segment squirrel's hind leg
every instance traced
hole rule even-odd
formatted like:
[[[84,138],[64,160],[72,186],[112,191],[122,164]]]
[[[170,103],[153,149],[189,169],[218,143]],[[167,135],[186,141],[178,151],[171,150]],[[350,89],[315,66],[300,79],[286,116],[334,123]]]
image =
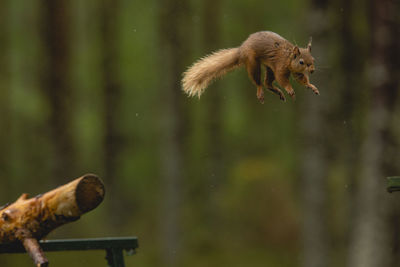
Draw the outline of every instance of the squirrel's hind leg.
[[[253,58],[248,58],[247,62],[246,63],[246,67],[250,80],[256,85],[257,89],[257,97],[259,101],[263,104],[264,104],[264,95],[263,86],[261,82],[261,65],[257,59]]]
[[[278,95],[281,101],[282,100],[284,103],[286,100],[286,99],[282,91],[278,88],[272,84],[275,79],[274,73],[273,73],[272,69],[266,66],[266,68],[264,82],[265,87],[271,91],[272,92]]]

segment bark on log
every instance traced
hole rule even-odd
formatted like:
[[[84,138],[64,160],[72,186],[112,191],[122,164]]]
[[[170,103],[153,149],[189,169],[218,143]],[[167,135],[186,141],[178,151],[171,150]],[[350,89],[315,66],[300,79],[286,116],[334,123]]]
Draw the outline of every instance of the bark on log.
[[[4,243],[21,242],[29,254],[35,262],[36,266],[45,267],[48,263],[37,241],[41,239],[54,229],[66,223],[78,220],[81,215],[97,207],[103,200],[105,191],[104,186],[100,179],[96,176],[92,174],[87,174],[67,184],[41,195],[28,199],[28,194],[23,194],[13,203],[0,208],[0,243]]]

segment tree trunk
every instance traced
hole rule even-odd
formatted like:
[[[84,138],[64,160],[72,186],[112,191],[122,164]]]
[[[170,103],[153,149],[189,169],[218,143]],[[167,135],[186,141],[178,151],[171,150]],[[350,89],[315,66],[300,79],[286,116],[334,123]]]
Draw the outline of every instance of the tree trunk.
[[[221,166],[220,161],[222,157],[222,147],[221,149],[222,139],[221,135],[222,129],[221,114],[222,100],[220,88],[214,88],[208,91],[207,92],[209,96],[208,102],[202,104],[207,105],[206,112],[207,110],[206,119],[206,129],[208,133],[208,146],[207,144],[208,162],[209,169],[213,174],[208,176],[213,178],[209,182],[214,184],[221,180]],[[203,19],[204,23],[203,25],[204,47],[207,54],[222,48],[219,46],[221,33],[220,28],[220,18],[221,0],[205,0],[203,3]],[[217,87],[214,84],[213,87]]]
[[[72,112],[73,108],[71,96],[71,90],[69,87],[68,75],[69,71],[70,39],[69,34],[69,1],[42,1],[43,16],[42,27],[45,52],[46,56],[43,83],[42,87],[48,100],[50,112],[49,118],[50,136],[54,150],[54,155],[49,156],[53,161],[53,176],[59,178],[71,176],[74,169],[74,144],[72,136]]]
[[[7,205],[0,209],[0,243],[9,243],[21,241],[27,251],[34,260],[37,266],[47,266],[47,259],[45,258],[37,240],[41,239],[54,229],[68,222],[76,221],[83,214],[97,207],[102,201],[104,197],[104,187],[98,176],[87,174],[67,184],[46,193],[29,199],[27,194],[22,194],[20,198],[11,205]]]
[[[119,0],[101,0],[101,28],[102,66],[102,71],[104,96],[104,123],[105,127],[104,142],[104,177],[110,193],[118,194],[118,183],[119,179],[117,171],[117,164],[120,156],[122,137],[120,133],[118,113],[120,104],[121,94],[121,86],[118,75],[119,68],[118,59],[118,23]],[[123,208],[121,204],[121,198],[112,198],[110,204],[111,219],[113,223],[114,227],[118,227],[122,222],[122,217],[117,214],[121,214]]]
[[[392,262],[392,244],[393,236],[389,221],[391,209],[390,197],[385,190],[385,176],[393,175],[393,171],[400,171],[398,166],[399,150],[399,144],[396,140],[393,130],[394,120],[394,113],[398,96],[399,81],[397,76],[399,69],[399,50],[397,38],[399,30],[399,22],[395,19],[399,11],[398,2],[391,0],[374,0],[370,2],[371,42],[370,65],[367,70],[368,75],[371,86],[371,96],[370,105],[367,115],[367,127],[366,138],[362,146],[361,171],[356,201],[354,229],[350,246],[348,266],[355,267],[390,266]]]
[[[11,139],[10,134],[11,124],[10,91],[10,67],[9,63],[10,45],[10,38],[8,33],[10,30],[10,14],[9,16],[10,10],[8,1],[0,1],[0,43],[2,47],[2,53],[0,53],[0,129],[2,129],[0,132],[0,152],[0,166],[2,166],[0,172],[0,177],[11,177],[10,164],[11,145],[10,143]],[[8,188],[10,183],[8,179],[4,179],[2,182],[2,190],[6,190]]]
[[[328,249],[327,208],[327,176],[328,171],[327,152],[327,123],[326,118],[327,108],[325,102],[329,97],[329,89],[324,85],[320,97],[316,97],[310,93],[305,96],[304,103],[301,107],[301,112],[303,116],[301,120],[301,134],[303,142],[301,167],[302,199],[303,204],[302,233],[302,266],[309,267],[321,267],[329,265]],[[317,58],[324,58],[317,53],[323,53],[329,45],[323,41],[326,37],[326,24],[321,23],[317,25],[314,22],[322,17],[327,17],[328,0],[314,0],[311,7],[310,14],[312,14],[310,27],[312,37],[317,43],[313,49],[313,55]]]
[[[176,0],[165,0],[160,5],[160,18],[159,35],[160,45],[159,66],[162,66],[159,79],[161,82],[160,87],[162,114],[162,124],[161,163],[162,190],[163,200],[161,216],[161,222],[163,261],[164,266],[179,266],[178,261],[182,247],[179,229],[181,229],[180,217],[182,200],[182,184],[184,181],[183,176],[185,172],[185,168],[183,152],[184,140],[184,126],[185,112],[183,108],[183,96],[180,82],[181,74],[184,69],[184,58],[187,54],[186,52],[187,42],[184,41],[189,35],[186,16],[188,12],[188,1]]]
[[[205,107],[203,109],[206,113],[202,123],[206,132],[206,142],[205,146],[206,160],[203,169],[201,180],[202,193],[200,202],[202,206],[199,210],[204,212],[204,227],[208,228],[210,236],[207,240],[213,240],[211,235],[219,230],[220,213],[218,209],[218,205],[215,205],[220,185],[223,181],[223,153],[222,122],[221,118],[222,100],[221,89],[214,83],[211,88],[207,92],[208,98],[200,104]],[[203,3],[203,26],[204,54],[208,54],[222,48],[219,46],[221,33],[220,27],[221,9],[221,0],[205,0]]]
[[[341,15],[337,19],[340,40],[339,44],[340,54],[340,60],[339,64],[340,74],[340,85],[337,92],[340,96],[338,104],[336,107],[335,116],[338,125],[343,125],[344,130],[341,135],[344,141],[336,152],[337,157],[341,158],[341,164],[344,164],[346,170],[345,179],[346,187],[343,202],[349,204],[342,207],[345,211],[345,216],[344,227],[342,236],[334,246],[341,248],[339,251],[344,251],[345,253],[339,255],[344,258],[342,262],[347,262],[348,255],[345,254],[350,235],[353,230],[353,222],[347,218],[351,218],[355,207],[354,203],[357,177],[359,173],[359,163],[362,131],[360,131],[358,126],[362,123],[362,116],[359,115],[364,98],[362,97],[365,85],[362,81],[365,54],[362,52],[365,45],[359,40],[357,40],[353,25],[357,19],[353,0],[342,0],[337,3],[336,7],[341,9]]]
[[[303,134],[305,141],[304,147],[302,151],[302,165],[301,174],[303,210],[302,238],[303,244],[303,261],[302,266],[309,267],[319,267],[328,265],[327,229],[327,191],[327,157],[324,145],[322,130],[324,123],[321,113],[321,104],[310,101],[307,101],[307,107],[304,111],[304,116],[302,124]]]

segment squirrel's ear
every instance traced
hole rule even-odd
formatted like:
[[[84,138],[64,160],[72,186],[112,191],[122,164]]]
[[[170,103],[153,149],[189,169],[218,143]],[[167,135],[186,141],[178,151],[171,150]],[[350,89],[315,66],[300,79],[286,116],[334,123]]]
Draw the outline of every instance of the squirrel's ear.
[[[311,51],[312,41],[312,37],[310,37],[309,44],[308,42],[307,48],[309,51],[310,53]]]
[[[293,48],[293,52],[294,58],[295,58],[300,55],[300,50],[298,46],[296,46]]]

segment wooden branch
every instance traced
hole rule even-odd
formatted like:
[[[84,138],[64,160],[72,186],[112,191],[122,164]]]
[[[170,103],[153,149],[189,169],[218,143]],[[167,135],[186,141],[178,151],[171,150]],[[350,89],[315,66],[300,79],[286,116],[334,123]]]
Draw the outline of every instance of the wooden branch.
[[[37,267],[47,267],[48,265],[48,261],[46,257],[44,255],[43,251],[35,238],[25,238],[22,242],[25,249],[33,260]]]
[[[26,250],[33,259],[38,267],[46,267],[48,263],[37,241],[41,239],[57,227],[69,222],[76,221],[83,214],[95,208],[102,202],[105,193],[104,186],[100,179],[96,176],[92,174],[87,174],[67,184],[46,193],[29,199],[27,194],[23,194],[12,204],[0,208],[0,243],[22,242]]]

